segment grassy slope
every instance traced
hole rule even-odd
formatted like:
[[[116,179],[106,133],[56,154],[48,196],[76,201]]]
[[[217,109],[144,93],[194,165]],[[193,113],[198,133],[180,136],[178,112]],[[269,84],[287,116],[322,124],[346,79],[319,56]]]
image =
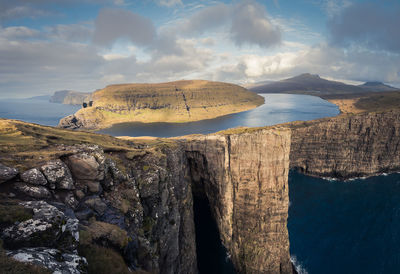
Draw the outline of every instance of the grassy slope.
[[[260,105],[264,102],[263,98],[241,87],[231,84],[198,80],[184,81],[155,84],[132,84],[112,85],[98,91],[93,94],[94,107],[79,110],[75,115],[80,119],[88,121],[91,124],[95,124],[99,128],[104,128],[116,123],[137,121],[140,122],[184,122],[215,118],[216,117],[232,113],[240,112],[254,108]]]
[[[96,144],[102,146],[104,149],[112,151],[127,151],[132,150],[135,145],[130,141],[122,140],[106,135],[61,129],[33,124],[28,123],[15,120],[0,119],[0,155],[1,163],[12,166],[15,166],[23,170],[30,168],[51,159],[70,153],[68,149],[64,150],[60,150],[56,145],[63,144],[67,145],[80,144]]]

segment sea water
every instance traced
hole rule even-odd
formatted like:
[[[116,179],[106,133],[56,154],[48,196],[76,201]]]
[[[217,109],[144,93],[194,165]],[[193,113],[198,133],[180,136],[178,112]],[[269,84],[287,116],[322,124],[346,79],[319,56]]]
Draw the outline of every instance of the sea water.
[[[333,181],[306,176],[293,171],[289,177],[289,194],[290,202],[288,224],[291,257],[301,273],[317,274],[322,273],[375,273],[399,273],[400,265],[400,174],[392,174],[348,181]]]

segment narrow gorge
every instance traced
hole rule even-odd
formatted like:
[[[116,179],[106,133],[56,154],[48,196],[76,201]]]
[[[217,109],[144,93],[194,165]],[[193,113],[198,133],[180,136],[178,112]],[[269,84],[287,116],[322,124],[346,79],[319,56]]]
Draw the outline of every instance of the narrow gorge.
[[[296,169],[306,174],[344,178],[373,175],[400,170],[400,111],[389,112],[347,115],[307,122],[297,122],[262,128],[240,128],[205,136],[199,135],[140,144],[113,138],[99,145],[87,144],[75,145],[77,139],[89,143],[99,143],[91,139],[101,135],[77,132],[74,141],[63,139],[64,130],[48,128],[19,122],[7,121],[23,138],[46,138],[45,148],[52,150],[45,155],[36,153],[36,159],[29,158],[30,146],[16,153],[12,145],[1,146],[1,167],[0,172],[1,208],[28,212],[24,218],[10,211],[8,221],[2,220],[4,248],[9,256],[28,261],[39,251],[46,255],[44,260],[35,263],[55,271],[68,268],[71,273],[83,272],[98,266],[97,256],[106,251],[114,257],[103,259],[105,264],[117,261],[136,271],[163,273],[197,273],[195,228],[193,209],[193,196],[206,195],[212,214],[217,224],[221,239],[238,273],[295,273],[290,260],[287,224],[289,200],[288,177],[289,169]],[[53,252],[74,256],[75,268],[64,259],[54,264]],[[27,233],[24,225],[36,223],[48,225],[44,231],[34,226]],[[43,218],[49,213],[63,217],[47,220]],[[49,236],[64,240],[60,243],[49,240]],[[32,201],[40,208],[32,213]],[[40,185],[31,178],[42,178]],[[15,149],[23,149],[16,143]]]

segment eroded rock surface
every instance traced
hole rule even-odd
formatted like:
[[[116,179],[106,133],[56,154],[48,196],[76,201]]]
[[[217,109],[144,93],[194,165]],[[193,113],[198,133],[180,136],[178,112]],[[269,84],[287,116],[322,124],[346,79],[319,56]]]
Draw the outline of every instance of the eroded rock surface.
[[[63,253],[56,249],[36,248],[24,248],[18,250],[12,251],[8,251],[7,255],[18,261],[26,263],[35,264],[46,268],[56,273],[75,274],[86,273],[86,269],[87,263],[86,259],[76,254],[72,253]]]
[[[56,160],[49,162],[41,167],[41,170],[46,177],[52,189],[58,188],[59,189],[64,189],[69,190],[74,189],[74,183],[70,172],[68,168],[65,163],[60,160]]]
[[[45,185],[48,183],[45,176],[43,174],[38,168],[34,168],[24,172],[21,174],[21,178],[24,182],[35,185]]]

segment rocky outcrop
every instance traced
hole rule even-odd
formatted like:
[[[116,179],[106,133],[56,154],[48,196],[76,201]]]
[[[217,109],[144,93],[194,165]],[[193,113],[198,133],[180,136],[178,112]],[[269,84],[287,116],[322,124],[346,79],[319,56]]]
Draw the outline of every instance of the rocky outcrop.
[[[288,201],[288,184],[290,137],[290,130],[284,128],[260,130],[250,133],[235,134],[224,136],[215,136],[199,137],[188,142],[186,149],[194,190],[203,191],[208,198],[212,212],[217,223],[223,243],[229,252],[236,269],[241,273],[292,273],[292,268],[289,256],[289,243],[287,227]]]
[[[129,269],[147,271],[153,273],[197,273],[191,188],[186,179],[188,170],[186,164],[186,159],[181,146],[161,147],[140,153],[119,152],[107,154],[99,146],[79,145],[69,147],[61,145],[58,149],[69,153],[24,172],[19,176],[15,169],[4,167],[4,181],[0,186],[0,210],[11,209],[4,217],[0,218],[1,236],[7,254],[18,261],[31,263],[62,273],[110,272],[115,271],[128,274]],[[112,268],[117,261],[118,269]],[[26,210],[33,211],[32,216]]]
[[[19,172],[18,171],[16,168],[6,167],[8,166],[2,165],[0,162],[0,184],[12,179],[16,176],[17,176]]]
[[[307,174],[325,177],[345,178],[377,175],[385,172],[400,171],[400,112],[396,111],[391,112],[375,113],[368,113],[344,116],[294,124],[290,125],[292,129],[292,136],[290,160],[290,164],[291,168],[295,168]]]

